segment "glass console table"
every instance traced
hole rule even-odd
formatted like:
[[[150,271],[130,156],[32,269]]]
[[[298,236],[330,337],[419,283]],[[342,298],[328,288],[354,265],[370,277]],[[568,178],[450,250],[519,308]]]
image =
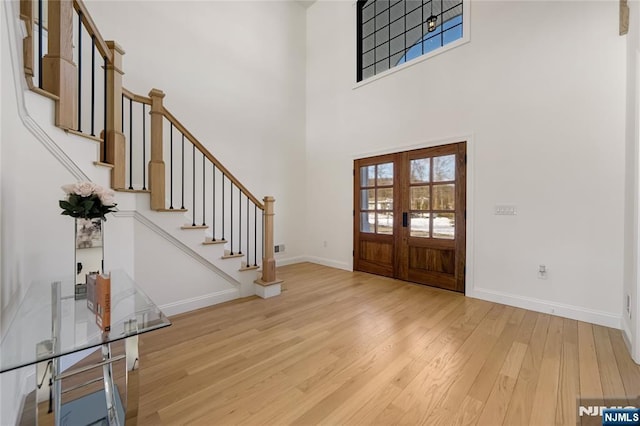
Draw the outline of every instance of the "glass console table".
[[[28,290],[14,318],[0,344],[0,373],[30,365],[36,364],[36,408],[38,400],[49,400],[54,413],[55,425],[78,423],[70,418],[72,408],[61,406],[62,379],[96,368],[102,368],[102,377],[84,384],[94,383],[99,380],[104,384],[104,398],[99,398],[106,409],[106,422],[110,425],[135,424],[138,410],[138,371],[139,367],[138,338],[140,334],[168,326],[171,322],[124,271],[114,270],[111,274],[111,331],[104,332],[96,325],[95,316],[87,307],[86,299],[74,300],[75,281],[72,277],[61,281],[34,282]],[[62,371],[60,357],[90,348],[100,348],[102,352],[102,361],[89,366]],[[114,383],[112,364],[123,359],[125,363],[125,388],[121,398]],[[111,343],[124,339],[125,354],[117,356],[112,355]],[[65,405],[73,405],[77,408],[88,405],[75,401]]]

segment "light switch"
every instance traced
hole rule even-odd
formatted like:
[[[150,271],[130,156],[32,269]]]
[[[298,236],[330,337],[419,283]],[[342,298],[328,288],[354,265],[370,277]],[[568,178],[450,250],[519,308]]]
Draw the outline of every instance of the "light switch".
[[[515,205],[507,204],[499,204],[495,205],[495,215],[516,215],[517,213],[517,209]]]

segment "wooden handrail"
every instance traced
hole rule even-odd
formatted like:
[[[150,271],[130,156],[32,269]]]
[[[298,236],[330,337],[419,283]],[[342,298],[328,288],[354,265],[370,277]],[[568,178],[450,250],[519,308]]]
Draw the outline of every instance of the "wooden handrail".
[[[122,90],[123,95],[127,98],[139,103],[150,105],[152,104],[152,102],[151,98],[135,94],[127,89],[123,87]]]
[[[178,130],[203,154],[236,186],[260,209],[264,210],[264,204],[262,203],[241,184],[238,179],[233,176],[200,142],[183,126],[173,114],[165,108],[163,108],[164,115],[174,126]]]
[[[84,3],[82,0],[73,0],[74,9],[78,12],[82,14],[82,20],[85,27],[90,36],[95,36],[96,45],[102,56],[107,58],[108,63],[113,63],[113,58],[111,52],[104,39],[100,33]]]

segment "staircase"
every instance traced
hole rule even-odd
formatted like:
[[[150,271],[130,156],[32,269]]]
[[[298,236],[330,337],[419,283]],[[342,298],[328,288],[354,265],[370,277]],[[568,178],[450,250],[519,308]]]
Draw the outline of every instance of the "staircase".
[[[123,48],[113,41],[105,41],[81,0],[43,1],[20,0],[20,13],[26,32],[23,42],[23,66],[28,88],[35,93],[52,100],[55,105],[55,126],[78,139],[78,144],[91,144],[97,155],[91,167],[106,170],[111,187],[122,194],[118,201],[123,200],[138,221],[213,271],[237,289],[237,296],[244,297],[256,294],[262,297],[279,295],[281,281],[276,278],[273,239],[274,198],[267,196],[259,200],[192,134],[164,104],[165,93],[153,87],[147,95],[136,94],[123,87]]]

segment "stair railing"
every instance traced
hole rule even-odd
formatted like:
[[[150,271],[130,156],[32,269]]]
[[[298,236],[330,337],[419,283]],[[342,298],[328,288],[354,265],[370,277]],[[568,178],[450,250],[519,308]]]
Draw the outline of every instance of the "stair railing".
[[[263,253],[264,205],[227,169],[203,145],[168,109],[162,106],[163,130],[169,130],[161,139],[162,143],[152,144],[152,153],[154,148],[163,150],[163,158],[168,159],[169,168],[164,175],[150,177],[154,184],[161,185],[164,177],[165,195],[164,203],[155,205],[159,209],[184,209],[190,205],[190,224],[184,228],[195,228],[210,227],[210,233],[207,244],[227,243],[229,249],[225,256],[230,257],[246,256],[245,268],[257,268],[259,255]],[[149,95],[156,98],[162,103],[161,91],[154,90]],[[154,194],[152,186],[152,199]]]
[[[81,0],[42,1],[20,0],[20,18],[25,23],[26,33],[23,43],[23,60],[27,83],[31,89],[54,98],[56,102],[55,125],[67,131],[78,134],[100,141],[100,161],[114,166],[112,177],[112,188],[124,189],[125,165],[115,157],[124,157],[124,136],[121,131],[121,122],[122,62],[123,51],[114,41],[105,41]],[[37,76],[37,85],[33,80]]]
[[[136,95],[123,87],[121,99],[122,121],[121,131],[125,136],[126,145],[125,150],[125,188],[129,190],[140,190],[145,191],[149,189],[148,180],[147,163],[149,156],[151,141],[150,129],[151,125],[151,118],[149,113],[151,110],[152,98]]]
[[[149,190],[151,194],[151,208],[155,210],[190,210],[191,223],[184,228],[211,228],[206,244],[226,243],[229,249],[225,257],[247,256],[243,269],[258,268],[258,257],[262,256],[262,275],[259,284],[276,283],[273,238],[273,197],[267,197],[261,202],[202,145],[163,104],[164,93],[154,88],[147,97],[134,94],[122,87],[122,58],[125,52],[116,42],[104,40],[82,0],[34,1],[20,0],[20,18],[25,22],[26,34],[23,43],[24,72],[30,88],[56,100],[55,124],[64,130],[100,141],[100,161],[112,166],[111,187],[118,190]]]

